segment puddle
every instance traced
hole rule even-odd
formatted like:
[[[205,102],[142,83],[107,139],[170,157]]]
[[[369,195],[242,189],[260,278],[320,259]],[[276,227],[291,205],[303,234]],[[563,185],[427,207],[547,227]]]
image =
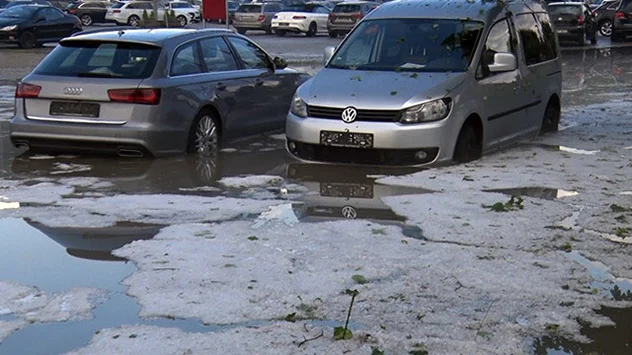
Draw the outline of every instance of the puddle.
[[[487,192],[492,192],[501,193],[512,196],[524,196],[548,200],[553,200],[566,197],[575,196],[579,194],[578,192],[574,191],[569,191],[560,189],[556,189],[541,187],[520,187],[516,188],[496,189],[487,189],[482,191]]]
[[[581,334],[591,339],[591,343],[580,343],[563,338],[554,336],[545,336],[534,341],[533,352],[536,355],[554,355],[571,354],[575,355],[586,354],[632,354],[632,308],[621,308],[603,307],[595,312],[597,313],[609,317],[616,325],[596,328],[592,328],[588,325],[582,327]]]
[[[577,251],[574,251],[564,254],[570,259],[586,268],[593,279],[593,281],[590,285],[591,289],[595,290],[616,300],[622,300],[628,297],[632,299],[632,280],[622,278],[618,278],[611,274],[608,267],[600,262],[589,260]]]
[[[0,120],[6,119],[10,119],[13,114],[14,110],[14,102],[15,86],[0,86]]]

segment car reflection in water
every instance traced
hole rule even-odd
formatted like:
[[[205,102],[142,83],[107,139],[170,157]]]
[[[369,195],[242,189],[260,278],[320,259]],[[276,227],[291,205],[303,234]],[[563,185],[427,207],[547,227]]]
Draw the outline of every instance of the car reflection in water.
[[[387,169],[341,166],[335,166],[316,164],[289,164],[286,176],[311,190],[301,198],[302,202],[293,204],[294,213],[301,222],[315,222],[340,219],[364,219],[386,224],[391,223],[400,224],[405,222],[406,218],[397,214],[387,205],[381,199],[390,196],[413,195],[432,193],[433,191],[419,188],[379,184],[375,182],[378,177],[384,175],[402,175],[412,173],[420,169]]]
[[[114,256],[111,252],[123,246],[136,240],[144,240],[153,238],[164,225],[149,224],[126,222],[118,222],[113,226],[97,228],[51,227],[45,225],[34,221],[26,220],[29,225],[35,228],[65,248],[68,254],[74,257],[84,259],[106,261],[127,261],[125,259]]]

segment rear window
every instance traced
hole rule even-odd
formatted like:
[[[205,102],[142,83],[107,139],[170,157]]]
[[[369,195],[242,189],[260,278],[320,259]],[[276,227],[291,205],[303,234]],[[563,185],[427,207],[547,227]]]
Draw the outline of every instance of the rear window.
[[[141,79],[149,77],[153,71],[162,48],[149,45],[135,43],[91,41],[68,41],[62,43],[44,59],[36,69],[33,73],[43,75],[81,77],[105,77],[135,79]]]
[[[122,2],[117,2],[110,6],[110,8],[115,8],[113,9],[120,8],[121,8],[126,4]]]
[[[348,4],[346,5],[336,5],[334,9],[333,8],[333,12],[340,13],[355,13],[360,12],[360,5],[355,4],[355,5]]]
[[[260,13],[262,8],[261,5],[241,5],[237,11],[237,12],[248,13]]]
[[[550,15],[554,16],[567,15],[574,15],[578,16],[581,15],[582,11],[582,6],[566,5],[557,5],[553,6],[549,6],[548,8]]]

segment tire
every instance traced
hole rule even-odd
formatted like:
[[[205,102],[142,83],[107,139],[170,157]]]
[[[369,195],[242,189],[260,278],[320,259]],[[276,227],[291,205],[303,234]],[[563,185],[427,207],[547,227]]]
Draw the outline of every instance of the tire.
[[[91,16],[88,14],[83,14],[80,19],[83,26],[90,26],[93,24],[93,20]]]
[[[187,144],[187,152],[195,154],[201,157],[211,157],[219,153],[221,137],[218,119],[211,111],[205,110],[200,113],[196,118],[192,126]]]
[[[546,134],[544,133],[554,132],[558,131],[559,127],[560,113],[560,108],[559,103],[555,100],[551,99],[548,103],[544,113],[540,134]]]
[[[265,32],[267,35],[271,35],[273,32],[272,33],[272,29],[271,27],[267,27],[265,28]]]
[[[453,161],[457,163],[464,163],[479,159],[482,153],[482,144],[481,139],[477,134],[474,125],[466,122],[466,123],[462,128],[459,134],[453,156]]]
[[[316,35],[317,31],[317,27],[316,23],[312,22],[313,23],[310,23],[308,30],[306,33],[307,37],[313,37]]]
[[[286,31],[284,30],[276,30],[276,35],[280,37],[284,37],[286,35]]]
[[[333,31],[329,31],[329,36],[332,38],[337,38],[338,34],[337,32]]]
[[[23,49],[31,49],[37,46],[37,43],[35,35],[31,32],[27,31],[24,31],[20,36],[18,40],[18,46]]]
[[[180,15],[176,17],[176,21],[177,20],[180,27],[184,27],[186,26],[188,22],[185,16],[181,15]]]
[[[603,20],[599,26],[599,31],[601,34],[602,35],[606,37],[610,37],[612,34],[612,21],[608,20]]]
[[[246,34],[247,30],[243,28],[238,28],[236,29],[238,33],[243,35]]]
[[[140,24],[140,19],[138,16],[134,15],[133,15],[129,17],[127,23],[128,25],[134,27],[138,27]]]

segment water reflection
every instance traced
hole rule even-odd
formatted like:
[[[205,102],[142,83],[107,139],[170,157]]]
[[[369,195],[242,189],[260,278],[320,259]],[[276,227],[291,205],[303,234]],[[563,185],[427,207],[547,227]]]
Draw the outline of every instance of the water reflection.
[[[126,260],[112,255],[112,251],[136,240],[152,239],[159,231],[164,226],[160,225],[126,222],[118,222],[113,226],[97,228],[55,227],[50,227],[37,222],[26,220],[28,224],[41,232],[65,248],[67,253],[72,256],[84,259],[108,261],[122,261]]]
[[[534,345],[534,351],[535,355],[555,354],[616,354],[627,355],[632,353],[632,308],[623,308],[603,307],[596,313],[609,317],[616,325],[596,328],[592,328],[588,325],[584,325],[581,330],[581,334],[591,339],[591,343],[580,343],[563,338],[554,336],[546,336],[535,340]]]

